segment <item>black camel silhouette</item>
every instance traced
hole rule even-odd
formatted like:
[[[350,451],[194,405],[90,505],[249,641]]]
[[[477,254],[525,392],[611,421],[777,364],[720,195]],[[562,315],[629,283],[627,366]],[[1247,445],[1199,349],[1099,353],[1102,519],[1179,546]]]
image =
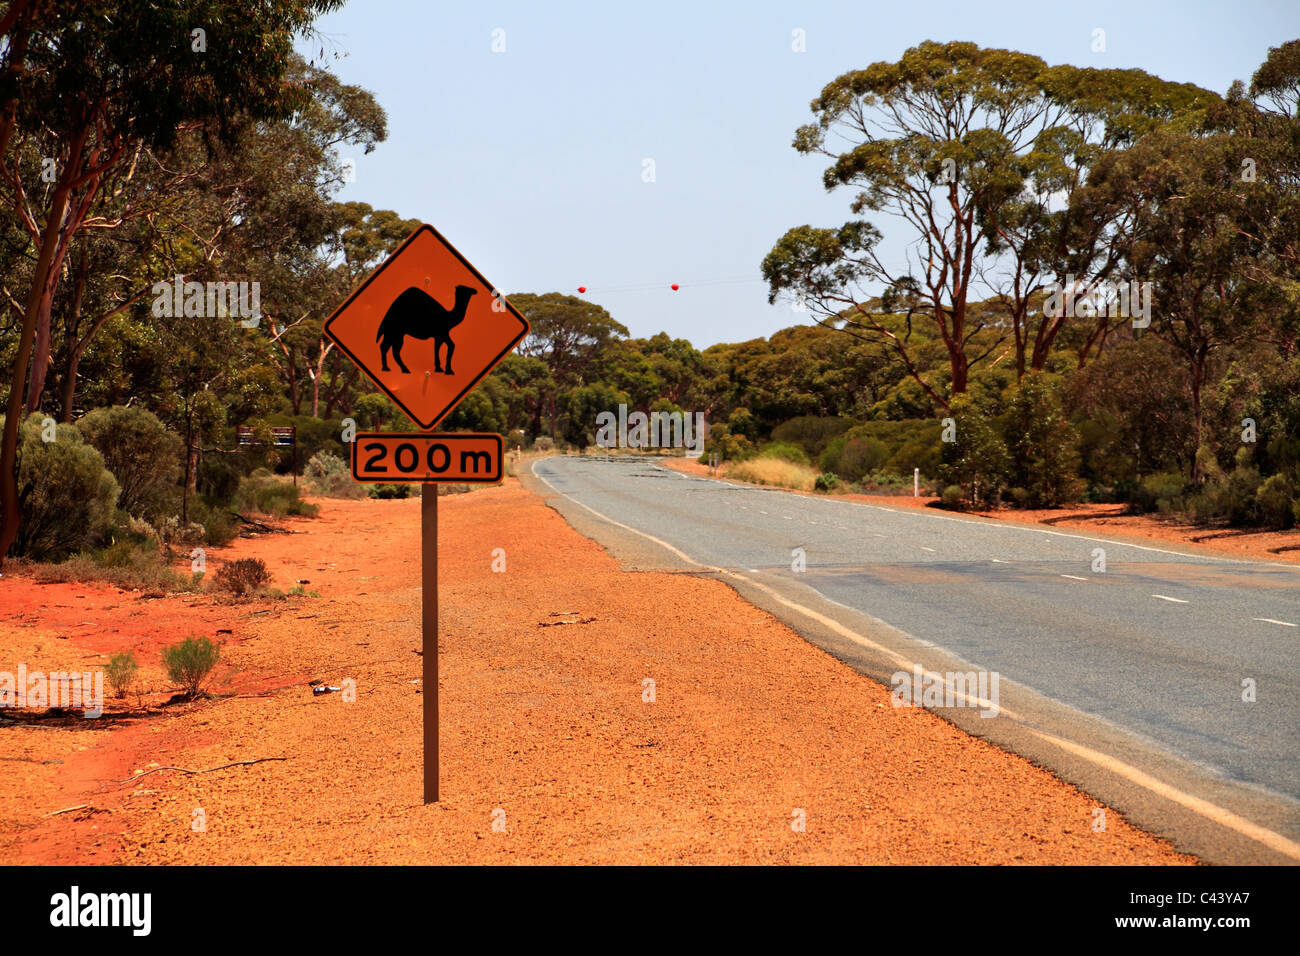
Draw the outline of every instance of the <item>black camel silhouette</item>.
[[[387,360],[389,350],[403,374],[410,371],[402,361],[400,353],[406,337],[424,340],[435,339],[434,363],[436,372],[444,372],[439,356],[440,346],[446,344],[446,363],[445,374],[452,374],[451,361],[455,346],[449,331],[464,320],[469,300],[478,290],[460,284],[455,291],[454,307],[449,311],[422,289],[412,286],[399,295],[386,312],[379,325],[376,340],[380,345],[382,371],[389,371]]]

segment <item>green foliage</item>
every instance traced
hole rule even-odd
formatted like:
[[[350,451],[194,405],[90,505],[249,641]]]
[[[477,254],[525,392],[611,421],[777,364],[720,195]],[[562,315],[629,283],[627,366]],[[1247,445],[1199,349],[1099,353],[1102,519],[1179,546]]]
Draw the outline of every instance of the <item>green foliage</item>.
[[[92,410],[77,421],[77,429],[87,444],[93,446],[103,458],[105,465],[117,480],[120,490],[118,507],[132,515],[154,519],[179,511],[179,490],[177,485],[181,475],[183,444],[180,438],[165,427],[153,413],[143,408],[116,406]]]
[[[207,637],[195,636],[186,639],[178,644],[163,648],[161,655],[164,668],[169,680],[191,698],[198,696],[202,686],[217,663],[219,656],[219,646]]]
[[[819,491],[828,492],[832,491],[839,487],[840,483],[838,476],[833,473],[822,473],[817,476],[814,486],[815,490]]]
[[[1185,478],[1178,472],[1164,472],[1146,477],[1129,494],[1129,510],[1139,513],[1158,511],[1165,513],[1175,509],[1176,505],[1180,507],[1183,501],[1182,496],[1187,485]]]
[[[800,445],[810,460],[817,459],[832,440],[845,432],[854,424],[851,418],[836,416],[798,416],[782,423],[774,428],[771,435],[773,442],[794,443]]]
[[[753,457],[755,450],[752,442],[742,434],[732,434],[727,425],[715,424],[710,426],[704,445],[704,453],[699,460],[707,463],[710,455],[718,455],[720,461],[738,462]]]
[[[1077,476],[1080,463],[1078,452],[1078,434],[1064,415],[1056,390],[1043,373],[1033,373],[1026,376],[1013,391],[1003,425],[1006,448],[1009,455],[1007,481],[1025,494],[1016,503],[1029,508],[1052,507],[1077,500],[1082,488]]]
[[[400,430],[406,420],[403,414],[386,395],[377,392],[364,394],[356,400],[353,412],[353,416],[359,428],[366,430]]]
[[[18,459],[19,508],[23,516],[12,553],[42,560],[58,559],[92,545],[103,539],[110,529],[119,492],[117,481],[105,467],[101,454],[83,441],[76,427],[57,425],[54,442],[43,441],[42,417],[33,416],[20,424]]]
[[[320,512],[317,507],[303,500],[299,489],[290,482],[272,475],[263,469],[259,469],[241,481],[234,499],[235,508],[242,512],[258,512],[276,517],[291,515],[314,517]]]
[[[854,435],[846,437],[834,466],[836,471],[852,481],[860,481],[863,477],[884,467],[890,458],[889,450],[883,441],[874,437],[859,435]]]
[[[119,699],[124,698],[135,682],[139,666],[134,653],[130,650],[113,653],[105,667],[105,674],[114,692],[114,696]]]
[[[793,443],[773,441],[761,446],[758,452],[758,457],[765,458],[776,458],[799,464],[808,465],[810,460],[802,447]]]
[[[1266,479],[1256,491],[1256,505],[1261,523],[1271,528],[1284,529],[1292,527],[1300,518],[1300,501],[1297,494],[1297,484],[1288,476],[1281,474],[1274,474]]]
[[[965,506],[966,494],[964,489],[959,485],[948,485],[943,490],[941,496],[941,503],[944,508],[953,509],[960,509]]]
[[[406,499],[412,496],[412,488],[410,484],[387,483],[376,483],[368,486],[368,493],[371,498],[388,500],[397,499]]]
[[[509,406],[506,394],[506,386],[497,377],[489,376],[464,398],[439,426],[440,430],[501,433],[507,430],[509,419]]]
[[[242,597],[248,594],[254,593],[263,588],[270,582],[270,574],[264,561],[258,558],[241,558],[223,564],[216,572],[215,579],[217,586],[237,597]]]
[[[891,474],[910,481],[915,468],[920,468],[923,474],[935,474],[939,463],[939,422],[905,420],[901,421],[874,421],[855,426],[842,435],[830,441],[819,457],[819,464],[823,471],[833,471],[846,480],[856,482],[871,474]]]
[[[190,502],[190,518],[204,529],[203,544],[219,547],[228,544],[238,536],[239,531],[238,520],[230,511],[228,506],[219,501],[213,502],[203,499]]]
[[[561,396],[560,406],[564,414],[564,436],[566,440],[580,448],[590,447],[600,441],[605,443],[605,447],[616,447],[618,440],[617,425],[598,427],[597,418],[604,412],[617,418],[619,405],[630,405],[629,395],[603,382],[598,382],[575,388]]]
[[[965,396],[960,396],[952,402],[952,417],[956,425],[955,442],[944,442],[939,477],[947,486],[959,485],[964,489],[966,499],[973,504],[997,505],[1011,465],[1004,443],[981,411]]]
[[[329,451],[320,451],[315,454],[304,469],[304,478],[314,492],[323,496],[356,499],[368,497],[368,492],[365,486],[353,480],[349,464],[343,459]]]
[[[306,415],[271,415],[266,418],[267,426],[282,427],[292,426],[296,428],[297,451],[299,463],[308,462],[320,453],[326,453],[346,459],[350,452],[350,446],[342,441],[342,419],[321,419]],[[278,447],[275,472],[282,474],[291,474],[294,448]]]

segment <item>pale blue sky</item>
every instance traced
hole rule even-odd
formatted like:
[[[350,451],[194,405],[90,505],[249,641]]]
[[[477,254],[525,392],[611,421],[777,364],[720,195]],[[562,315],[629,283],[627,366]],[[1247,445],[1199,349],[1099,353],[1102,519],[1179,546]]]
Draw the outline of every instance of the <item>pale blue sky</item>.
[[[838,225],[848,218],[848,193],[826,194],[821,185],[822,157],[802,157],[789,146],[795,129],[812,118],[807,104],[841,72],[897,57],[921,40],[963,40],[1036,54],[1049,62],[1137,69],[1224,92],[1233,79],[1248,80],[1270,47],[1300,36],[1300,4],[1296,0],[1068,3],[982,2],[536,2],[437,3],[414,0],[354,0],[321,22],[331,66],[344,80],[370,89],[389,114],[389,139],[368,156],[356,155],[357,178],[339,195],[430,222],[504,292],[576,292],[579,285],[638,337],[665,331],[703,346],[764,336],[802,320],[788,305],[768,306],[758,264],[785,230],[798,224]],[[1092,53],[1092,31],[1106,30],[1106,53]],[[806,53],[792,51],[793,30],[805,31]],[[654,159],[656,182],[642,181],[645,158]],[[493,30],[504,30],[505,53],[493,53]],[[887,237],[900,227],[876,217]]]

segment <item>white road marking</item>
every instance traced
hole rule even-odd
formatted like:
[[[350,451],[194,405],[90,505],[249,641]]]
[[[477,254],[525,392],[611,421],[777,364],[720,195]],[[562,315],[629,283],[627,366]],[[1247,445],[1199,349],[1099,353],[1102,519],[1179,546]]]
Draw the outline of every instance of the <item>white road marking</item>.
[[[923,550],[928,551],[926,552],[936,553],[935,549],[923,546],[918,546]]]
[[[992,559],[990,560],[994,563],[1010,563],[1000,559]]]
[[[1087,581],[1090,580],[1084,577],[1066,574],[1062,574],[1059,576],[1066,578],[1079,581]]]
[[[767,515],[769,513],[768,512],[761,510],[759,510],[759,513],[763,515]]]
[[[1023,718],[1000,706],[999,714],[1021,724],[1027,732],[1128,779],[1141,787],[1175,802],[1208,819],[1300,862],[1300,844],[1254,823],[1210,802],[1186,793],[1108,755],[1072,741],[1036,730],[1023,724]],[[832,618],[790,600],[760,582],[742,578],[750,586],[762,591],[781,604],[795,610],[825,627],[896,662],[905,669],[911,670],[914,665],[904,655],[864,637]],[[559,494],[611,524],[629,531],[660,545],[694,566],[729,577],[741,577],[735,571],[701,564],[671,545],[642,531],[616,521],[555,488],[544,476],[537,474],[534,461],[529,467],[533,474]],[[977,699],[967,697],[967,703],[984,704]]]
[[[1251,620],[1267,623],[1290,627],[1300,627],[1300,624],[1271,619],[1256,618]]]
[[[1186,604],[1190,602],[1186,600],[1180,599],[1158,594],[1154,594],[1150,596],[1170,602]]]

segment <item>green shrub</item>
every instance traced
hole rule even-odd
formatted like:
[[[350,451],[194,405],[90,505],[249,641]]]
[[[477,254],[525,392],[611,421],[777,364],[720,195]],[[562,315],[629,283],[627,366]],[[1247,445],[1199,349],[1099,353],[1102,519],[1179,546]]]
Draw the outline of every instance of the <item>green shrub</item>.
[[[114,696],[119,699],[124,698],[134,684],[138,670],[138,663],[133,652],[128,650],[115,653],[110,658],[105,668],[105,674],[114,692]]]
[[[117,480],[120,490],[118,506],[131,515],[153,519],[174,513],[179,497],[179,483],[182,470],[183,441],[149,411],[139,408],[116,406],[92,410],[75,423],[85,442],[99,451],[107,468]]]
[[[533,449],[540,452],[548,452],[555,449],[555,440],[549,436],[541,435],[534,440]]]
[[[1077,476],[1080,464],[1078,433],[1063,413],[1057,391],[1045,374],[1036,372],[1026,376],[1013,391],[1003,423],[1003,433],[1008,454],[1008,482],[1024,493],[1016,503],[1026,507],[1052,507],[1078,500],[1083,487]]]
[[[215,579],[218,586],[237,597],[255,592],[269,583],[270,575],[264,561],[257,558],[242,558],[224,564],[216,572]]]
[[[699,461],[707,463],[710,455],[717,454],[721,461],[739,462],[753,457],[755,451],[753,443],[742,434],[733,434],[725,424],[710,425],[705,441],[704,452]]]
[[[1186,480],[1181,474],[1174,472],[1165,472],[1145,477],[1128,492],[1129,510],[1138,513],[1145,513],[1157,510],[1168,510],[1174,501],[1181,501],[1181,496],[1186,486]],[[1160,502],[1165,502],[1162,509]]]
[[[814,489],[818,491],[830,492],[836,489],[840,483],[838,476],[833,473],[826,472],[818,475],[815,481]]]
[[[798,444],[804,451],[810,461],[818,458],[832,440],[846,432],[853,424],[852,419],[841,417],[799,416],[783,423],[774,428],[771,435],[773,442]]]
[[[799,445],[782,442],[769,442],[760,448],[758,455],[763,458],[774,458],[804,465],[809,465],[809,457]]]
[[[883,441],[874,437],[854,434],[846,437],[840,451],[835,468],[836,474],[843,474],[848,480],[859,481],[868,474],[879,470],[890,458],[889,450]]]
[[[201,499],[190,503],[190,518],[203,529],[203,543],[216,547],[224,546],[234,540],[238,535],[238,520],[230,511],[229,507],[223,506],[220,502],[212,503],[206,500]]]
[[[119,493],[118,483],[106,468],[100,452],[83,442],[78,430],[69,424],[55,427],[55,442],[42,441],[42,417],[32,416],[20,425],[18,456],[18,478],[20,521],[12,550],[13,555],[41,559],[59,559],[102,541],[111,526]]]
[[[308,462],[303,472],[303,476],[310,480],[320,480],[335,474],[346,474],[350,473],[348,462],[341,457],[328,451],[322,451],[314,455]]]
[[[866,494],[886,494],[895,495],[906,489],[910,491],[913,485],[913,479],[912,475],[904,476],[885,470],[877,470],[863,477],[859,484],[861,491]]]
[[[178,644],[162,649],[162,661],[169,680],[180,687],[186,695],[192,698],[198,695],[203,683],[217,663],[219,656],[219,646],[207,637],[198,636],[186,639]]]
[[[125,590],[137,590],[146,595],[160,597],[170,593],[198,591],[201,576],[178,573],[169,565],[158,543],[138,544],[127,541],[119,541],[100,551],[84,552],[57,564],[39,564],[33,567],[33,576],[42,583],[101,582]]]
[[[357,499],[368,497],[368,491],[365,486],[353,480],[349,464],[331,452],[323,451],[317,453],[308,463],[303,475],[314,493],[326,496]]]
[[[234,501],[237,511],[254,511],[277,517],[292,515],[315,517],[319,511],[317,507],[302,500],[300,490],[288,481],[275,477],[267,469],[259,468],[240,482]]]
[[[909,479],[917,467],[925,474],[936,474],[940,463],[940,422],[908,419],[896,421],[873,421],[857,425],[829,442],[818,459],[823,471],[832,471],[847,480],[858,481],[868,473],[889,472]]]
[[[941,503],[943,507],[951,509],[959,509],[964,506],[965,498],[965,493],[963,488],[959,485],[948,485],[943,490],[941,497]]]
[[[405,499],[411,497],[412,488],[409,484],[386,483],[370,484],[368,493],[370,497],[378,499]]]
[[[997,506],[1011,464],[1004,444],[982,411],[964,394],[953,399],[951,416],[955,424],[955,441],[943,443],[939,475],[945,486],[960,485],[966,490],[966,498],[973,504],[981,503]]]
[[[252,466],[245,451],[241,450],[235,452],[206,454],[201,457],[196,478],[196,488],[200,495],[212,499],[228,502],[232,500],[238,489],[240,481],[250,473]]]
[[[1227,474],[1198,455],[1198,461],[1206,477],[1199,491],[1185,504],[1194,520],[1200,523],[1226,523],[1237,526],[1258,524],[1263,520],[1258,496],[1262,483],[1258,469],[1252,464],[1250,448],[1242,448],[1238,455],[1236,467]],[[1170,510],[1182,510],[1182,500],[1170,503]],[[1276,484],[1268,497],[1272,498],[1277,488]]]
[[[1271,476],[1262,483],[1256,493],[1257,508],[1262,523],[1272,528],[1285,529],[1292,526],[1296,519],[1296,507],[1300,502],[1297,498],[1296,487],[1286,475],[1276,474]]]

